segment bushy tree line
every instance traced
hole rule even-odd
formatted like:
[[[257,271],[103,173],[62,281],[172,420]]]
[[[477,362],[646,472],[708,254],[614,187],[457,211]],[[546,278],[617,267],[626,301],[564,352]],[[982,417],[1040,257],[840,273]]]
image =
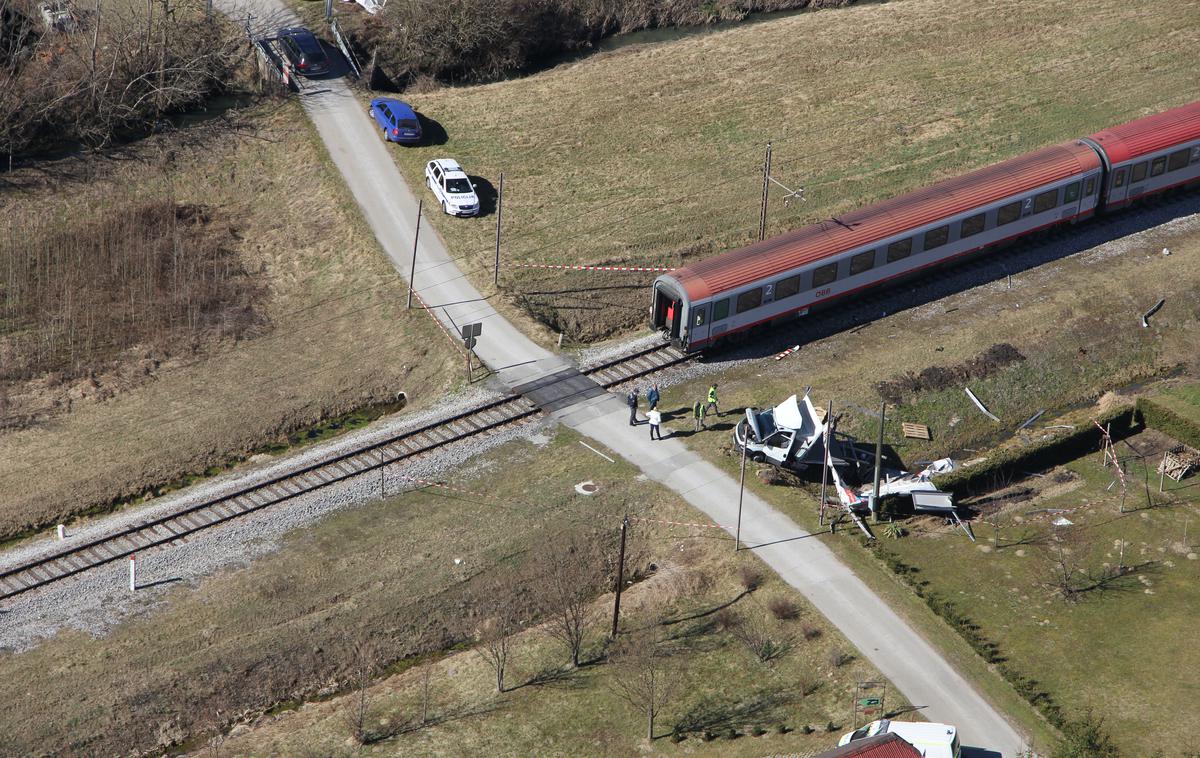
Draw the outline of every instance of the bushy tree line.
[[[101,146],[126,133],[145,130],[164,114],[194,107],[224,87],[246,55],[245,36],[218,15],[207,18],[202,4],[157,0],[134,4],[116,0],[82,0],[71,4],[72,20],[60,29],[48,27],[36,0],[0,0],[0,152],[1,168],[9,166],[14,156],[67,144]]]
[[[547,58],[584,47],[610,34],[658,27],[701,24],[739,19],[750,13],[810,7],[849,5],[854,0],[391,0],[378,16],[364,20],[355,37],[368,54],[377,53],[379,61],[403,82],[428,77],[447,82],[477,82],[503,77],[533,66]]]

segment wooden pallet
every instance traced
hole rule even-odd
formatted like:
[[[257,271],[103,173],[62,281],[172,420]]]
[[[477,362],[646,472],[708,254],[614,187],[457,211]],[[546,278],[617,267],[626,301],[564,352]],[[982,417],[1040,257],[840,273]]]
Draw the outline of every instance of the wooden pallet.
[[[907,422],[902,422],[903,435],[907,438],[921,439],[926,440],[931,440],[931,436],[929,427],[925,425]]]
[[[1200,452],[1185,445],[1179,445],[1166,452],[1158,468],[1158,472],[1163,474],[1175,481],[1180,481],[1194,468],[1200,467]]]

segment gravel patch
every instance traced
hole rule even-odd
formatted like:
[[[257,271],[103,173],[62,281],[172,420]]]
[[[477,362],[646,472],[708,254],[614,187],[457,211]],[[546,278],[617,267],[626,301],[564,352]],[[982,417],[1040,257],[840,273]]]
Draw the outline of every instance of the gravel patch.
[[[166,591],[181,583],[195,586],[203,578],[223,569],[247,567],[254,559],[277,550],[287,532],[311,524],[337,510],[371,502],[379,499],[379,475],[369,474],[312,492],[191,536],[182,542],[138,553],[138,592],[128,591],[128,561],[122,559],[61,582],[11,598],[0,609],[0,648],[23,652],[63,629],[78,629],[99,637],[129,615],[149,612],[163,603]],[[270,477],[303,462],[314,462],[390,436],[503,396],[482,386],[451,398],[437,407],[388,419],[313,447],[295,455],[248,470],[231,473],[156,500],[152,503],[93,520],[69,530],[67,544],[93,538]],[[473,457],[512,440],[523,439],[542,446],[551,438],[549,418],[470,438],[440,449],[436,455],[394,465],[386,471],[385,486],[389,497],[413,486],[401,476],[429,479]],[[31,541],[0,556],[0,569],[59,549],[64,545],[51,536]]]

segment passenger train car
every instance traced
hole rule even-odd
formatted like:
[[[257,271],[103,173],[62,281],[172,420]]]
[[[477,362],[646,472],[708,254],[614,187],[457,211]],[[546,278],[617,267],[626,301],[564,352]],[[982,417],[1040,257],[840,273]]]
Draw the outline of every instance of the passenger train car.
[[[844,298],[953,260],[987,253],[1022,236],[1124,207],[1134,201],[1179,186],[1200,182],[1200,106],[1199,102],[1105,130],[1081,139],[1035,151],[935,185],[695,263],[658,277],[653,286],[651,326],[668,333],[673,344],[688,351],[702,350],[760,327],[800,317]]]

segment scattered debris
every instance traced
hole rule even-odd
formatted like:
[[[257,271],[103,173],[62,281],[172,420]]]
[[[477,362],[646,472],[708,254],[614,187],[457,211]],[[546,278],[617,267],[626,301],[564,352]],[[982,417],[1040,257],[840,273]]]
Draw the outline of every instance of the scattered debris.
[[[1162,250],[1162,255],[1167,256],[1171,255],[1171,251],[1167,248],[1165,246]]]
[[[1064,517],[1059,517],[1052,522],[1053,525],[1062,527],[1063,526],[1070,526],[1075,523]]]
[[[989,411],[970,389],[964,386],[964,390],[969,397],[980,411],[990,418],[999,423],[1000,419]]]
[[[1076,427],[1072,424],[1060,424],[1058,425],[1050,425],[1043,428],[1045,430],[1059,429],[1063,429],[1074,430]]]
[[[615,463],[614,459],[613,459],[602,452],[582,441],[579,441],[581,445],[607,460],[610,462]]]
[[[1148,328],[1149,324],[1148,319],[1160,310],[1165,303],[1165,298],[1162,298],[1149,310],[1143,315],[1141,321],[1143,328]]]
[[[46,30],[67,33],[78,31],[80,26],[70,2],[66,0],[49,0],[38,5]]]
[[[903,435],[907,438],[921,439],[929,441],[931,438],[929,427],[926,425],[907,422],[902,422],[902,427]]]
[[[1016,431],[1020,431],[1024,429],[1030,425],[1042,416],[1045,412],[1044,408],[1043,410],[1040,410],[1018,427]]]
[[[800,346],[798,344],[779,353],[774,356],[774,360],[778,361],[800,350]]]

